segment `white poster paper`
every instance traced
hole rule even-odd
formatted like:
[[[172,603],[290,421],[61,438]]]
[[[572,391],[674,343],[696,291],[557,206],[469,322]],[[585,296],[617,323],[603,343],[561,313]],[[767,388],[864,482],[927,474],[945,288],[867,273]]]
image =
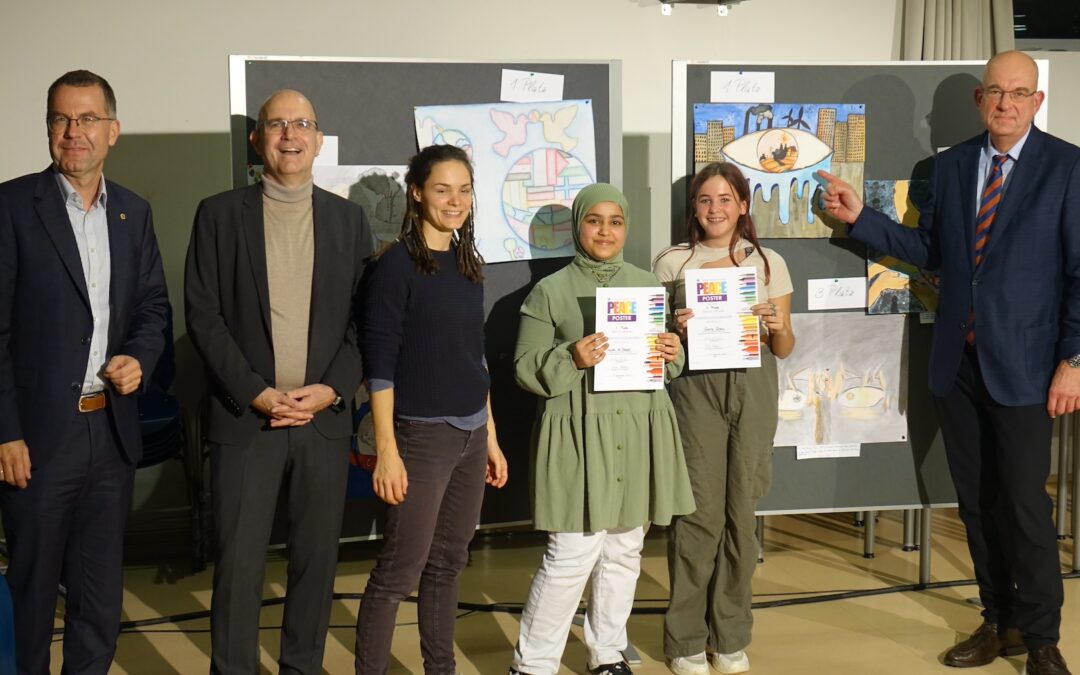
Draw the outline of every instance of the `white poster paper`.
[[[665,331],[665,315],[666,295],[663,287],[639,287],[635,288],[598,288],[596,292],[596,331],[604,333],[608,340],[608,347],[604,359],[594,367],[593,387],[595,391],[659,390],[664,386],[664,361],[658,347],[658,336]]]
[[[336,136],[324,135],[322,146],[313,163],[314,166],[337,166],[339,162],[339,138]]]
[[[904,315],[868,315],[858,312],[795,313],[790,317],[798,346],[787,358],[778,360],[779,393],[777,429],[773,446],[811,446],[841,443],[889,443],[907,440],[907,374],[908,365]]]
[[[732,267],[728,268],[693,269],[685,271],[686,304],[695,314],[687,324],[688,348],[688,366],[691,370],[760,367],[760,321],[750,309],[757,301],[757,276],[754,267]]]

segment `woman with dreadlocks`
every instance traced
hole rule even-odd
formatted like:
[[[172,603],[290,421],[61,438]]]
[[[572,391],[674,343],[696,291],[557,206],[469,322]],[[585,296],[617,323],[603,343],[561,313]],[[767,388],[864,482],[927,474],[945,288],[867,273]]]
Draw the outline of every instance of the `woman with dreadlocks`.
[[[356,673],[386,674],[398,605],[419,584],[419,633],[426,672],[455,673],[453,629],[457,610],[458,576],[468,560],[468,547],[478,519],[485,483],[501,488],[507,481],[507,464],[498,444],[488,398],[489,378],[484,359],[483,261],[475,246],[473,212],[473,171],[465,152],[450,145],[428,146],[410,160],[406,176],[407,208],[400,238],[379,257],[367,288],[364,306],[363,357],[369,389],[377,458],[372,481],[375,493],[388,505],[383,544],[361,602],[356,635]]]

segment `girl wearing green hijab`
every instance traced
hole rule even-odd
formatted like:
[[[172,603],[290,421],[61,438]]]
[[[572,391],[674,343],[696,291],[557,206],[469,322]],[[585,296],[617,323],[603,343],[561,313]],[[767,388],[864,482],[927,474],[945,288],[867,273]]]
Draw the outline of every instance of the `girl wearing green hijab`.
[[[595,296],[597,287],[651,287],[660,285],[653,275],[622,260],[630,210],[624,195],[611,185],[594,184],[580,191],[572,205],[576,258],[564,268],[539,282],[523,303],[514,363],[518,385],[540,397],[532,438],[533,511],[535,527],[550,532],[547,549],[532,584],[522,616],[520,632],[510,672],[525,675],[554,675],[558,670],[573,616],[587,581],[593,579],[584,626],[589,672],[598,675],[623,675],[631,672],[620,653],[627,645],[626,624],[633,602],[645,529],[650,522],[667,525],[674,516],[693,512],[694,504],[672,404],[665,391],[593,392],[591,368],[604,360],[608,342],[603,334],[595,332]],[[684,359],[677,334],[665,333],[659,338],[669,380],[681,371]]]

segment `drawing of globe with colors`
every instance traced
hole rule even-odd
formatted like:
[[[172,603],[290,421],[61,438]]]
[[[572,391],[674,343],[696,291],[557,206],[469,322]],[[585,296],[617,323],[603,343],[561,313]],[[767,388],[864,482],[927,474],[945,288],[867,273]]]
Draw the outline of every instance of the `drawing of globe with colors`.
[[[541,250],[556,250],[572,245],[572,223],[571,208],[574,197],[583,188],[594,181],[583,161],[568,153],[554,148],[540,148],[527,153],[515,162],[504,180],[502,191],[503,212],[513,232],[523,241]]]
[[[798,158],[798,144],[795,136],[786,129],[773,129],[763,134],[757,144],[758,161],[761,167],[767,171],[774,173],[790,170],[795,164]]]

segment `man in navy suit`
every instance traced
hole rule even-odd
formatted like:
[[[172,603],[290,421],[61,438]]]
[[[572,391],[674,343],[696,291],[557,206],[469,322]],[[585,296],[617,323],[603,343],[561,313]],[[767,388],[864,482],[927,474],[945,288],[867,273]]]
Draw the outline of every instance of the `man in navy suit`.
[[[1076,411],[1080,402],[1080,149],[1032,126],[1045,94],[1037,89],[1037,64],[1022,52],[1005,52],[990,59],[974,98],[987,132],[941,153],[935,163],[930,199],[915,230],[902,227],[873,209],[865,207],[851,187],[825,172],[824,209],[850,226],[850,236],[897,257],[940,273],[940,300],[931,349],[929,383],[937,409],[984,610],[983,623],[970,638],[950,648],[943,659],[947,666],[978,667],[1001,655],[1028,652],[1028,675],[1057,675],[1070,672],[1057,648],[1063,592],[1051,501],[1046,493],[1053,417]]]
[[[168,299],[149,206],[143,199],[103,177],[104,160],[120,133],[113,90],[102,77],[82,69],[62,75],[48,90],[46,122],[52,165],[44,171],[0,184],[0,481],[0,502],[10,562],[6,576],[14,601],[18,673],[26,675],[47,674],[59,583],[67,586],[63,648],[65,673],[107,673],[114,654],[122,603],[122,545],[135,468],[142,451],[135,395],[163,352]]]

